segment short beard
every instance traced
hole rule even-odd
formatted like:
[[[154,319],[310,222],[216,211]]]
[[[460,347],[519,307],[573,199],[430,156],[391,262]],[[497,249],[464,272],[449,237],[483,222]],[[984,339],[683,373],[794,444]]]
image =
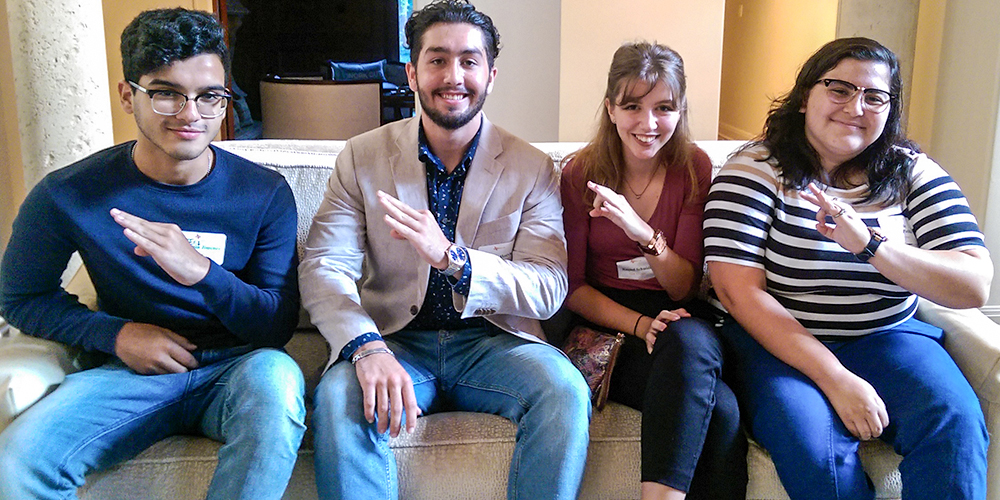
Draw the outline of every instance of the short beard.
[[[425,98],[425,93],[421,91],[417,91],[423,113],[435,124],[447,130],[457,130],[472,121],[481,110],[486,100],[486,93],[482,93],[477,96],[476,100],[472,102],[468,110],[462,114],[456,115],[444,115],[434,108],[426,105],[430,98]]]

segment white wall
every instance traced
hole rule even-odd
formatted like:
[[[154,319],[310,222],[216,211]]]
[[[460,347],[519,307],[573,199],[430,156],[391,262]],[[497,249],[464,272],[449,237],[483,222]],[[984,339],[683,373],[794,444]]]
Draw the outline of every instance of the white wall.
[[[13,77],[13,66],[8,24],[6,1],[0,0],[0,259],[10,237],[11,227],[18,208],[25,195],[25,186],[23,180],[23,171],[20,147],[19,127],[16,110],[17,106]]]
[[[997,126],[997,112],[1000,101],[1000,30],[1000,3],[993,0],[965,0],[960,2],[950,1],[947,5],[938,76],[932,141],[926,146],[930,153],[937,158],[961,186],[981,222],[990,222],[986,209],[990,172],[996,154],[994,143]]]
[[[895,53],[900,62],[900,72],[904,91],[908,91],[911,87],[911,76],[913,72],[915,47],[918,23],[918,14],[921,2],[913,0],[840,0],[837,31],[837,38],[864,36],[877,40]],[[906,116],[909,96],[904,92],[903,112]]]
[[[593,133],[597,112],[603,99],[611,57],[621,43],[643,39],[666,44],[678,52],[685,62],[691,131],[695,139],[717,139],[725,0],[700,0],[696,2],[684,0],[571,0],[562,3],[560,98],[559,111],[559,140],[564,141],[587,141]]]
[[[560,61],[560,0],[477,0],[475,4],[478,10],[490,16],[501,35],[501,52],[495,64],[498,70],[496,84],[484,107],[485,112],[492,122],[528,141],[545,142],[558,140]],[[431,2],[426,0],[416,0],[413,8],[418,9]]]
[[[761,134],[766,116],[774,99],[788,92],[792,87],[799,68],[818,48],[836,37],[839,0],[810,0],[805,2],[790,0],[733,0],[726,3],[720,101],[719,136],[724,139],[747,140]],[[808,24],[799,21],[808,18]]]
[[[945,15],[933,119],[932,140],[927,146],[928,152],[943,165],[959,184],[969,200],[984,232],[993,258],[995,273],[1000,271],[1000,167],[1000,61],[1000,3],[995,0],[948,1]],[[986,313],[996,320],[1000,318],[1000,278],[995,277]]]
[[[699,2],[674,0],[476,0],[477,8],[491,17],[500,31],[503,48],[496,64],[498,68],[497,84],[484,109],[493,122],[530,141],[585,141],[589,138],[606,82],[606,74],[613,52],[621,43],[641,39],[653,40],[670,45],[685,58],[692,130],[695,139],[715,139],[717,135],[724,10],[725,0],[703,0]],[[413,8],[418,9],[428,4],[430,0],[416,0]]]

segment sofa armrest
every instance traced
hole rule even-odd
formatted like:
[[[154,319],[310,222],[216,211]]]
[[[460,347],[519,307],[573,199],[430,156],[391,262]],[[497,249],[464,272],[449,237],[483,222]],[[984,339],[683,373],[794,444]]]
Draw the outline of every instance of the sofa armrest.
[[[19,414],[53,390],[63,381],[66,375],[95,364],[94,357],[60,343],[32,337],[18,332],[9,337],[0,339],[0,432]]]
[[[66,283],[65,288],[67,292],[77,296],[80,302],[92,310],[97,310],[98,303],[97,294],[85,266],[81,265],[71,279]]]
[[[0,339],[0,432],[12,422],[14,418],[57,387],[68,374],[97,365],[107,357],[102,354],[85,352],[58,342],[41,339],[20,333],[11,327],[11,334]],[[97,295],[85,269],[82,265],[66,286],[67,291],[78,296],[81,303],[92,309],[97,308]]]
[[[924,299],[920,299],[916,316],[920,320],[934,325],[945,330],[945,348],[954,359],[981,400],[989,403],[1000,404],[1000,324],[995,323],[977,309],[956,310],[947,308]]]
[[[993,437],[1000,436],[1000,326],[987,317],[978,309],[954,310],[920,298],[917,314],[918,319],[941,328],[945,331],[945,347],[960,368],[979,398],[989,435]],[[988,466],[987,495],[988,500],[1000,500],[1000,444],[994,438],[990,443],[987,453]]]

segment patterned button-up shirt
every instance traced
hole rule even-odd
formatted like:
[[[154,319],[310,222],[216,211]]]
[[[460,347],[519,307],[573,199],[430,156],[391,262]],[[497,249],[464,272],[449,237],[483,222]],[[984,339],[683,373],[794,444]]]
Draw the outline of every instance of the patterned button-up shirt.
[[[444,164],[430,149],[422,125],[419,131],[419,159],[426,167],[429,210],[434,214],[445,237],[450,241],[455,241],[455,234],[459,210],[465,181],[479,143],[482,126],[473,139],[465,155],[453,172],[449,174]],[[484,321],[480,318],[461,319],[461,313],[454,309],[452,291],[468,296],[471,283],[471,263],[467,260],[460,279],[456,280],[435,270],[431,271],[426,298],[418,315],[407,325],[406,329],[427,330],[454,330],[482,326]]]

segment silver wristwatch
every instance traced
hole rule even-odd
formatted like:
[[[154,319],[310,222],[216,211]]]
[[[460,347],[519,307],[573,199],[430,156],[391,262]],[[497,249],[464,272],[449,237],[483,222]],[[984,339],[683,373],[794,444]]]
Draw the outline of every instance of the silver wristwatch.
[[[468,255],[464,248],[454,244],[452,244],[447,249],[446,253],[448,261],[448,265],[444,270],[440,270],[441,273],[447,276],[452,276],[463,268],[468,259]]]

